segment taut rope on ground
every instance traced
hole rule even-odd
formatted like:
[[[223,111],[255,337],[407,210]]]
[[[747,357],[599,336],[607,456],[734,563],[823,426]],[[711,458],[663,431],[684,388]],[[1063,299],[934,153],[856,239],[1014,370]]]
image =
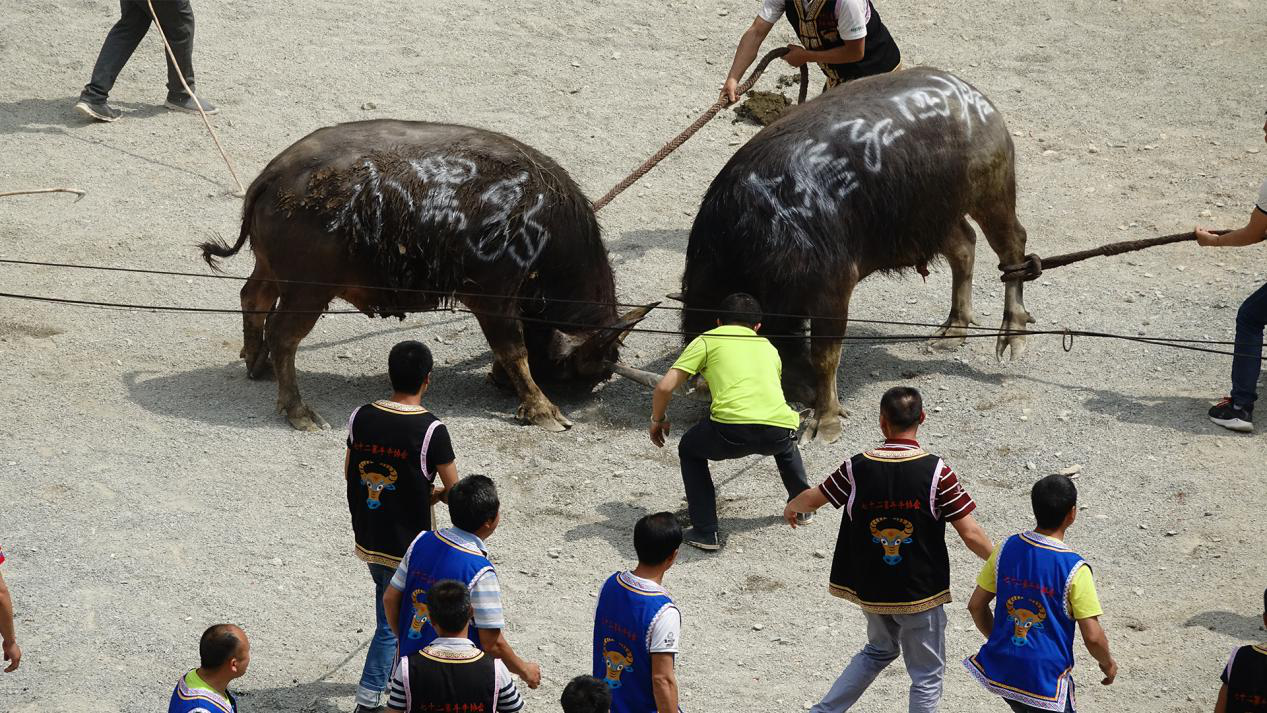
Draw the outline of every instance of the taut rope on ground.
[[[689,126],[665,145],[657,152],[593,204],[594,212],[599,211],[621,193],[641,178],[666,157],[688,140],[723,109],[732,103],[724,95]],[[752,88],[772,61],[787,54],[789,49],[785,47],[775,49],[767,53],[745,81],[737,87],[737,95],[742,95]],[[801,65],[800,70],[800,86],[798,104],[806,100],[808,89],[808,65]]]
[[[44,188],[42,189],[32,189],[4,192],[0,192],[0,198],[15,196],[39,194],[62,193],[71,193],[76,195],[75,202],[78,202],[86,193],[85,191],[73,188]]]
[[[176,70],[177,75],[185,91],[193,100],[203,121],[230,173],[237,187],[239,196],[245,196],[246,191],[229,157],[221,144],[215,131],[210,122],[200,101],[185,79],[184,70],[179,64],[172,48],[167,39],[154,7],[153,0],[147,0],[148,7],[155,26],[169,58]]]
[[[999,265],[1002,272],[1000,280],[1006,282],[1015,280],[1028,281],[1038,278],[1045,269],[1052,269],[1095,257],[1116,255],[1146,249],[1151,247],[1195,240],[1195,232],[1184,232],[1154,238],[1112,243],[1091,249],[1042,258],[1035,254],[1028,254],[1024,263],[1005,265]],[[1216,235],[1227,234],[1228,230],[1211,231]]]

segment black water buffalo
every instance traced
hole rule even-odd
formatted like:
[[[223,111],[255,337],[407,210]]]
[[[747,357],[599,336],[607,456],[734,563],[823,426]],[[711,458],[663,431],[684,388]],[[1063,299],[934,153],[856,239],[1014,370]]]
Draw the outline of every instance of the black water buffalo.
[[[838,438],[841,428],[836,376],[842,343],[826,337],[845,333],[851,292],[868,274],[914,267],[923,273],[928,263],[944,256],[953,274],[951,311],[938,335],[962,338],[973,319],[970,299],[976,236],[966,217],[973,217],[1003,264],[1022,262],[1027,234],[1017,219],[1013,144],[1001,115],[982,93],[951,73],[931,68],[919,68],[850,82],[800,106],[756,135],[732,157],[709,187],[690,233],[683,284],[684,331],[694,335],[713,325],[713,310],[728,293],[743,291],[756,295],[768,314],[809,315],[811,384],[786,380],[789,396],[815,406],[808,434],[830,442]],[[1021,332],[1031,320],[1023,305],[1021,281],[1007,286],[1002,328]],[[769,316],[763,330],[771,334],[798,334],[806,321]],[[775,340],[792,364],[804,363],[805,339]],[[1000,335],[996,347],[999,358],[1010,346],[1013,359],[1023,350],[1022,335]]]
[[[300,399],[295,372],[295,350],[333,298],[342,298],[369,316],[397,316],[461,303],[474,312],[495,356],[493,377],[513,385],[520,399],[519,418],[556,432],[572,425],[538,388],[537,380],[577,380],[593,384],[610,376],[620,335],[645,314],[645,308],[621,317],[616,313],[613,275],[591,204],[563,168],[537,150],[504,135],[469,127],[419,122],[379,120],[336,125],[313,132],[276,156],[250,186],[245,199],[240,236],[232,247],[220,241],[202,244],[203,256],[214,268],[217,258],[235,255],[248,239],[257,262],[240,295],[245,318],[243,357],[253,378],[271,366],[278,379],[278,407],[294,427],[311,431],[327,424]]]

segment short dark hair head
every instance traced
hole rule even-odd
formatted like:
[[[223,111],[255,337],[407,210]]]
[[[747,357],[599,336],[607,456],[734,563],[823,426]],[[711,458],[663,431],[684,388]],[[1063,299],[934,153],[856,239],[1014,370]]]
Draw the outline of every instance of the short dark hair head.
[[[918,424],[923,411],[922,396],[917,389],[907,386],[899,386],[888,389],[882,397],[880,406],[882,415],[891,426],[898,429],[907,429]]]
[[[1069,513],[1077,504],[1077,489],[1073,482],[1067,475],[1054,474],[1045,477],[1036,482],[1031,491],[1032,507],[1038,526],[1043,529],[1056,529],[1062,524]]]
[[[762,322],[762,312],[760,304],[754,297],[746,293],[734,293],[723,299],[719,312],[719,319],[724,324],[737,324],[752,327]]]
[[[582,675],[574,678],[568,683],[563,691],[560,702],[564,713],[609,713],[611,702],[611,690],[605,682],[589,675]]]
[[[639,519],[634,528],[634,546],[640,563],[653,566],[662,564],[679,548],[683,540],[683,530],[673,514],[668,512],[661,512],[647,515]]]
[[[472,609],[469,591],[466,586],[455,580],[441,580],[433,585],[427,592],[427,616],[435,629],[446,634],[460,632],[471,621]]]
[[[206,629],[202,635],[199,644],[200,664],[201,668],[214,670],[221,667],[238,653],[243,642],[239,635],[239,628],[232,624],[223,623],[214,625]]]
[[[471,475],[463,478],[455,485],[448,497],[448,508],[451,520],[455,526],[468,532],[474,532],[499,514],[500,504],[495,485],[489,477],[484,475]]]
[[[390,380],[394,390],[401,393],[415,394],[421,391],[423,383],[430,374],[433,367],[433,357],[429,348],[418,341],[408,340],[396,344],[389,353],[388,366]]]

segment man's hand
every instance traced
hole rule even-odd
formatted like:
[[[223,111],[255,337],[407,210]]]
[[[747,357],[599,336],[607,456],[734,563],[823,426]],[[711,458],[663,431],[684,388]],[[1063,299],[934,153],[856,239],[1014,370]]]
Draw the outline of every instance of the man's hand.
[[[794,529],[798,528],[797,511],[793,509],[790,501],[785,507],[783,514],[783,519]]]
[[[1194,231],[1198,244],[1204,247],[1216,247],[1221,244],[1218,236],[1206,229],[1198,227]]]
[[[1099,666],[1105,677],[1102,681],[1102,685],[1111,685],[1114,681],[1118,671],[1118,667],[1115,660],[1111,659],[1105,663],[1101,663]]]
[[[665,443],[666,439],[670,432],[671,426],[670,422],[666,420],[659,422],[652,421],[649,433],[651,442],[657,447],[663,447]]]
[[[4,670],[6,673],[14,671],[19,667],[22,654],[21,649],[14,640],[10,640],[3,643],[3,660],[10,663]]]
[[[802,46],[795,44],[788,44],[789,52],[781,58],[790,65],[798,68],[810,61],[809,52]]]
[[[541,671],[540,666],[537,662],[525,661],[523,665],[523,671],[520,672],[520,676],[525,683],[530,689],[534,689],[538,688],[541,682]]]
[[[733,104],[738,101],[738,92],[737,94],[738,79],[729,76],[725,81],[722,89],[720,97],[726,100],[729,104]]]

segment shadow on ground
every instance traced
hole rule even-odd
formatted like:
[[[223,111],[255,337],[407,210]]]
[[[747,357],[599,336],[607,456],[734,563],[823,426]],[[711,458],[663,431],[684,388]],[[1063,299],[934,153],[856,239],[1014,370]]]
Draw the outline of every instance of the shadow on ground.
[[[1249,616],[1223,611],[1206,611],[1195,615],[1185,622],[1185,626],[1194,627],[1202,627],[1214,632],[1220,633],[1240,640],[1257,642],[1262,638],[1263,624],[1263,616]]]

